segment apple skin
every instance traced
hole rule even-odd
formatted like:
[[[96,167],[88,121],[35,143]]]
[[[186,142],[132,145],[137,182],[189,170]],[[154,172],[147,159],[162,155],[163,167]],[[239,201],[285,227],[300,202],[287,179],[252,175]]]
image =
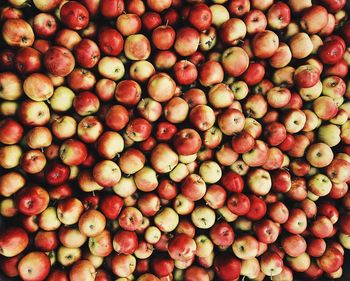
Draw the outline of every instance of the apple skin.
[[[258,197],[255,195],[249,195],[250,204],[250,208],[248,213],[246,214],[247,218],[251,220],[258,221],[262,219],[266,213],[267,209],[266,202],[265,204],[264,200],[259,197]]]
[[[16,277],[19,275],[17,266],[19,261],[23,255],[19,255],[9,258],[1,258],[1,263],[0,267],[2,271],[6,276],[11,277]]]
[[[121,197],[112,194],[106,196],[101,199],[100,205],[100,209],[107,219],[112,220],[118,219],[117,218],[121,211],[122,207],[124,204],[124,202]]]
[[[77,63],[82,67],[87,68],[91,68],[95,66],[96,65],[100,58],[100,51],[96,43],[93,41],[89,39],[84,39],[77,43],[74,47],[73,52]]]
[[[8,257],[12,257],[16,256],[25,250],[29,242],[29,238],[27,233],[20,227],[9,227],[1,233],[0,238],[0,251],[2,256]]]
[[[153,271],[159,278],[167,276],[173,272],[174,268],[174,260],[169,257],[165,256],[160,256],[154,258],[151,263],[151,267]]]
[[[125,7],[124,1],[122,0],[112,1],[114,0],[101,0],[100,5],[100,11],[103,17],[107,18],[108,19],[116,18],[118,16],[124,11]]]
[[[77,281],[82,279],[80,278],[84,278],[84,280],[89,281],[93,281],[95,280],[96,270],[92,263],[88,260],[79,260],[74,264],[70,270],[69,275],[69,280],[73,281]]]
[[[23,135],[23,127],[15,120],[11,118],[7,118],[0,121],[0,142],[7,145],[15,144],[19,142]]]
[[[69,281],[68,277],[68,273],[67,273],[62,270],[56,269],[57,270],[52,270],[48,276],[46,280],[49,281]]]
[[[13,47],[29,47],[33,45],[34,39],[34,33],[32,27],[25,20],[21,19],[9,19],[4,22],[3,28],[2,26],[2,32],[5,43]]]
[[[52,231],[39,231],[35,236],[34,241],[35,247],[42,251],[48,252],[51,251],[55,250],[58,246],[58,240],[56,232]]]
[[[332,65],[338,62],[343,58],[344,54],[344,50],[343,46],[340,42],[335,40],[330,40],[332,41],[325,42],[325,44],[320,47],[318,51],[318,54],[321,60],[324,64],[330,64]]]
[[[171,258],[175,260],[182,261],[187,261],[193,258],[195,254],[196,248],[196,244],[194,240],[185,234],[178,234],[173,238],[169,241],[168,248],[168,252]]]
[[[58,162],[54,162],[45,169],[45,177],[48,184],[53,185],[61,185],[65,183],[68,179],[70,174],[70,170],[68,166],[65,165]]]
[[[83,163],[87,157],[87,149],[85,144],[77,140],[73,139],[69,139],[62,144],[60,148],[60,157],[64,164],[65,164],[69,166],[74,166],[79,165]]]
[[[174,137],[174,146],[178,154],[183,155],[191,155],[196,153],[199,151],[202,142],[199,134],[195,130],[188,128],[190,129],[184,129],[176,133]]]
[[[40,52],[33,48],[29,47],[26,47],[19,49],[16,54],[15,61],[15,66],[18,71],[23,74],[30,74],[35,72],[39,72],[42,66],[41,60],[41,56]]]
[[[70,51],[71,50],[65,49],[67,48],[56,46],[52,46],[54,47],[50,47],[45,53],[44,56],[44,64],[46,68],[51,74],[64,77],[70,74],[73,70],[75,65],[75,61],[74,57]]]
[[[101,51],[107,55],[112,56],[116,56],[120,54],[123,48],[124,42],[124,40],[122,36],[117,30],[110,28],[106,28],[100,31],[98,35],[98,44]]]
[[[222,254],[224,253],[217,255],[214,260],[214,268],[215,272],[218,276],[220,278],[223,280],[234,280],[238,278],[240,274],[241,268],[241,261],[238,259],[228,255],[229,254]]]
[[[226,49],[222,55],[222,64],[224,69],[226,73],[234,77],[237,77],[241,75],[246,71],[249,66],[249,58],[247,54],[242,48],[238,47],[232,47],[227,49]]]
[[[328,19],[328,14],[327,9],[322,6],[318,5],[314,5],[311,7],[306,9],[303,13],[300,24],[301,26],[307,33],[312,34],[318,33],[320,31],[327,25]]]
[[[200,34],[199,33],[196,29],[189,27],[183,27],[178,30],[176,36],[174,46],[175,51],[181,56],[190,56],[194,54],[197,50],[199,45],[200,38]]]
[[[18,210],[23,214],[28,216],[35,215],[39,214],[47,208],[49,201],[49,195],[47,191],[41,187],[36,185],[32,185],[22,189],[17,195],[16,198],[16,203],[18,207]]]
[[[227,206],[231,212],[239,216],[242,216],[248,213],[251,207],[249,197],[242,193],[233,193],[227,200]]]
[[[67,26],[69,28],[75,30],[80,30],[84,28],[88,25],[90,17],[89,18],[89,13],[85,6],[75,1],[71,1],[66,3],[61,7],[60,12],[60,18],[63,24]]]
[[[91,210],[86,211],[80,216],[78,224],[80,232],[84,234],[89,237],[93,237],[98,235],[104,231],[106,224],[106,219],[104,215],[100,212],[96,210],[91,209]]]
[[[224,249],[232,245],[233,242],[235,238],[234,232],[232,228],[226,221],[221,221],[223,222],[218,222],[214,224],[214,225],[210,230],[210,237],[213,243],[219,247],[219,248]]]
[[[157,27],[152,31],[152,42],[158,50],[166,50],[170,49],[173,45],[175,41],[175,36],[176,34],[174,29],[169,25],[161,25]]]
[[[19,275],[22,279],[23,280],[45,280],[45,279],[48,275],[50,271],[51,266],[49,258],[45,253],[41,252],[31,252],[22,257],[18,264],[18,267]]]
[[[343,265],[344,261],[344,257],[343,255],[337,248],[333,247],[329,247],[322,256],[317,259],[317,263],[319,267],[323,270],[328,273],[332,273],[336,271]]]

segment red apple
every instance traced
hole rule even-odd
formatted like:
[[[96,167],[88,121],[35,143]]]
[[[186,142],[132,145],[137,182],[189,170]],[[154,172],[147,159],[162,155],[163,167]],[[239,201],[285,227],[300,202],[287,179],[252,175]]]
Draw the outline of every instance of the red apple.
[[[63,24],[70,28],[74,30],[80,30],[84,28],[88,25],[89,21],[89,13],[85,6],[75,1],[71,1],[66,3],[61,7],[60,12],[60,18]]]
[[[241,267],[241,261],[231,255],[225,254],[226,253],[222,253],[218,255],[217,255],[214,260],[214,269],[217,276],[223,280],[233,280],[237,279],[240,275]]]
[[[22,279],[27,281],[32,280],[38,280],[43,281],[48,275],[50,271],[51,266],[49,257],[44,253],[42,252],[31,252],[27,254],[19,261],[18,266],[19,275]]]
[[[21,228],[19,227],[9,227],[3,231],[0,236],[0,254],[6,257],[12,257],[16,256],[26,249],[28,245],[29,241],[27,233]]]
[[[44,57],[44,64],[47,70],[53,75],[57,76],[61,76],[63,77],[69,75],[73,70],[75,65],[75,61],[74,57],[70,51],[64,47],[54,46],[52,47],[51,47],[45,52]]]

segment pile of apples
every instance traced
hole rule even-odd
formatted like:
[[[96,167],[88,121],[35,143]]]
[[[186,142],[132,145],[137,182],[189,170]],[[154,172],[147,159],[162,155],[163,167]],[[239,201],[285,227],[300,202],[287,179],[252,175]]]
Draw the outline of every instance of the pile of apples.
[[[26,281],[172,281],[231,281],[240,279],[280,281],[332,279],[343,278],[344,256],[350,248],[350,88],[348,69],[350,64],[350,22],[345,0],[210,0],[2,0],[0,11],[0,271],[3,276]]]

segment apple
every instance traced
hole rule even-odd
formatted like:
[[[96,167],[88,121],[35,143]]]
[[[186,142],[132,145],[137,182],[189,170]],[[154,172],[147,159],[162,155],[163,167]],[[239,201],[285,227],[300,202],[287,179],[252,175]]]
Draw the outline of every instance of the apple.
[[[248,178],[247,183],[248,187],[255,195],[262,196],[267,194],[270,190],[272,186],[272,181],[269,172],[263,169],[259,169],[250,170],[248,173]]]
[[[67,198],[62,200],[58,203],[57,210],[57,215],[59,220],[66,225],[71,225],[77,223],[79,219],[81,214],[83,213],[84,209],[82,202],[79,199],[70,197]]]
[[[112,243],[111,234],[108,230],[104,230],[103,232],[98,235],[94,237],[90,237],[88,243],[91,254],[101,257],[105,257],[109,255],[112,251],[113,250]]]
[[[47,100],[53,95],[54,89],[51,81],[46,75],[39,73],[33,73],[25,79],[23,86],[23,89],[26,95],[30,98],[35,101],[43,101]]]
[[[246,29],[248,34],[254,34],[265,30],[267,26],[267,19],[264,13],[261,11],[257,9],[252,9],[245,15],[244,20],[244,21],[246,25]]]
[[[206,105],[198,105],[196,106],[190,110],[189,118],[191,123],[195,126],[195,128],[201,131],[205,131],[209,129],[214,126],[215,120],[215,116],[214,112],[212,108]]]
[[[196,66],[191,62],[186,60],[183,60],[176,62],[173,68],[174,72],[175,78],[181,86],[182,85],[189,85],[193,83],[197,78],[198,74]]]
[[[159,14],[155,12],[151,11],[145,11],[147,12],[143,13],[141,17],[142,21],[142,26],[144,26],[146,30],[152,30],[158,26],[161,25],[162,21],[162,20]]]
[[[271,57],[277,50],[279,46],[279,41],[278,37],[274,32],[270,31],[263,31],[256,33],[257,34],[253,37],[252,44],[253,51],[255,56],[259,58],[264,59]]]
[[[174,210],[180,215],[186,215],[190,214],[193,210],[195,206],[195,203],[188,198],[182,194],[178,194],[175,198],[173,203],[174,207]]]
[[[199,44],[200,39],[200,35],[198,31],[196,29],[189,27],[184,27],[182,28],[181,28],[177,31],[175,40],[174,44],[174,48],[177,53],[182,56],[188,56],[192,55],[197,51]]]
[[[62,116],[62,117],[55,119],[52,123],[52,127],[51,129],[54,136],[58,139],[67,139],[73,137],[75,134],[77,125],[75,119],[70,116]]]
[[[140,31],[141,27],[141,20],[139,16],[135,14],[131,13],[130,14],[126,13],[118,16],[116,23],[116,26],[118,30],[123,36],[127,36],[138,33]]]
[[[60,9],[60,19],[64,25],[65,25],[69,28],[75,30],[81,30],[87,26],[89,22],[90,16],[89,18],[89,13],[85,6],[75,1],[71,1],[73,2],[68,2],[64,4],[63,5]]]
[[[237,77],[243,74],[247,69],[249,65],[249,58],[247,54],[242,48],[238,47],[230,47],[223,52],[222,57],[222,65],[226,73],[234,77]]]
[[[3,72],[1,73],[0,74],[0,82],[1,88],[0,93],[0,97],[5,100],[12,101],[17,100],[22,94],[22,90],[21,81],[18,76],[13,73],[9,72]]]
[[[0,166],[5,169],[10,169],[15,167],[19,165],[20,163],[20,159],[22,155],[22,151],[20,147],[17,145],[7,145],[9,146],[4,146],[0,148],[0,157],[1,155],[0,162]]]
[[[29,47],[33,45],[35,37],[34,34],[32,27],[23,19],[7,19],[4,23],[2,29],[2,33],[5,43],[12,47]]]
[[[27,187],[23,189],[17,194],[16,201],[17,207],[19,211],[23,214],[28,216],[35,215],[39,214],[47,208],[49,201],[49,195],[47,191],[41,187],[37,185],[33,185]]]
[[[87,238],[84,234],[80,232],[78,228],[71,227],[67,226],[61,226],[58,233],[58,237],[63,246],[67,248],[78,248],[80,247],[86,242]]]
[[[237,43],[245,37],[246,33],[246,26],[244,22],[240,19],[236,18],[232,18],[222,24],[220,28],[221,28],[220,32],[223,43],[233,45],[237,45]]]
[[[68,139],[61,145],[60,150],[60,157],[63,163],[69,166],[74,166],[79,165],[83,163],[87,157],[87,149],[85,144],[77,140],[73,139]]]
[[[328,14],[327,9],[320,5],[313,5],[313,6],[306,9],[303,12],[300,24],[303,29],[308,33],[310,34],[314,34],[319,32],[327,25],[328,19]]]
[[[160,198],[156,195],[152,193],[148,193],[140,197],[137,203],[138,205],[139,210],[141,211],[144,216],[149,217],[153,216],[159,211],[160,207]]]
[[[223,68],[219,62],[211,60],[208,60],[201,65],[199,69],[199,82],[204,86],[209,86],[213,85],[217,83],[221,83],[223,80],[224,76],[224,72]]]
[[[267,252],[262,255],[260,264],[261,268],[261,271],[268,276],[272,277],[278,275],[282,272],[283,268],[283,259],[275,252],[270,251],[272,252]]]
[[[222,253],[218,255],[217,255],[214,260],[214,269],[217,276],[223,280],[233,280],[237,279],[240,275],[241,267],[241,261],[233,256],[226,253]]]
[[[311,40],[308,34],[306,33],[301,32],[294,35],[290,40],[290,44],[289,44],[292,54],[293,57],[297,59],[301,59],[305,58],[309,55],[310,55],[313,49],[313,45]]]
[[[138,83],[132,80],[124,80],[120,82],[117,85],[115,92],[115,96],[116,100],[126,106],[131,106],[136,105],[139,101],[141,97],[141,88]]]
[[[17,51],[15,59],[15,66],[18,71],[19,72],[25,74],[29,74],[40,71],[42,65],[41,62],[41,56],[40,52],[33,48],[29,47],[23,47]]]
[[[100,11],[103,17],[107,18],[108,19],[115,18],[121,14],[124,10],[125,6],[124,1],[119,0],[115,1],[111,0],[102,0],[100,3]]]
[[[269,9],[267,14],[267,18],[268,24],[271,28],[279,30],[284,28],[287,27],[291,20],[291,13],[290,9],[288,5],[282,2],[278,3],[276,3],[272,5]]]
[[[118,219],[120,225],[122,229],[129,231],[134,231],[141,225],[143,216],[142,214],[137,208],[133,207],[126,207],[126,208],[122,210]]]
[[[26,249],[28,245],[29,241],[28,235],[24,230],[23,228],[19,227],[9,227],[1,233],[0,238],[0,254],[6,257],[12,257],[16,256]]]
[[[209,274],[206,270],[201,267],[197,266],[190,266],[190,267],[186,269],[185,276],[186,280],[193,281],[200,279],[200,280],[209,281],[210,279]]]
[[[123,254],[119,255],[114,255],[111,261],[111,268],[113,273],[117,276],[122,277],[126,277],[130,275],[135,271],[136,265],[136,258],[132,255],[126,255]]]
[[[13,194],[17,192],[19,190],[25,185],[26,181],[26,180],[23,175],[18,172],[13,171],[9,171],[11,172],[5,173],[1,176],[0,177],[0,194],[5,197],[9,197]]]
[[[70,29],[62,29],[58,31],[55,38],[55,42],[57,45],[62,46],[72,51],[75,45],[81,41],[82,39],[80,35],[75,31]]]
[[[257,256],[258,252],[258,241],[253,236],[249,235],[245,235],[237,237],[232,245],[232,249],[236,257],[243,260],[249,260]]]
[[[18,269],[19,275],[22,279],[23,280],[45,280],[45,279],[48,275],[50,271],[51,266],[49,258],[45,253],[41,252],[36,252],[34,251],[27,254],[23,257],[20,260],[18,264]]]
[[[53,231],[39,231],[35,236],[35,241],[34,239],[35,246],[39,249],[43,251],[52,251],[56,249],[58,245],[58,241],[57,234]]]
[[[133,60],[143,60],[147,59],[150,55],[151,51],[151,48],[149,40],[142,34],[132,34],[126,38],[124,45],[124,49],[125,55],[128,59]]]
[[[80,217],[78,223],[79,228],[80,232],[87,236],[88,237],[94,237],[102,233],[105,228],[106,224],[106,219],[104,215],[100,212],[96,210],[90,209],[92,210],[85,211]]]
[[[75,263],[80,260],[82,255],[81,250],[80,248],[69,248],[61,246],[61,247],[58,248],[57,255],[57,260],[61,265],[65,266],[69,266]]]
[[[0,122],[0,142],[6,145],[10,145],[18,143],[21,139],[23,135],[23,127],[17,121],[12,118],[8,118],[1,121]]]
[[[300,209],[297,208],[290,210],[288,219],[283,225],[284,228],[289,232],[293,234],[300,234],[305,231],[305,230],[307,226],[307,220],[305,212]]]
[[[17,255],[17,256],[9,258],[2,258],[1,269],[6,276],[11,277],[15,277],[19,275],[17,267],[18,262],[22,256],[21,255]]]
[[[91,281],[95,280],[96,273],[96,269],[95,268],[91,262],[87,260],[78,260],[71,268],[69,274],[69,279],[72,281],[77,281],[83,278],[87,281]]]
[[[112,56],[116,56],[120,54],[123,48],[123,46],[124,40],[122,36],[117,30],[110,28],[106,27],[108,28],[105,28],[99,32],[98,37],[98,44],[101,51],[107,55]]]
[[[124,75],[125,74],[125,70],[123,62],[118,58],[116,57],[106,56],[99,60],[98,65],[98,70],[101,75],[106,78],[116,81],[116,80],[120,80]]]
[[[174,268],[174,260],[169,257],[163,256],[159,256],[152,260],[151,265],[153,272],[159,277],[163,277],[167,276],[173,272]]]
[[[269,219],[264,219],[259,221],[254,224],[254,230],[256,233],[258,241],[268,244],[274,243],[277,239],[280,230],[280,226],[276,223]]]
[[[175,260],[182,261],[187,261],[193,258],[195,254],[196,250],[196,244],[194,240],[185,234],[178,234],[173,238],[169,241],[168,248],[168,252],[171,258]]]
[[[38,173],[42,171],[46,165],[46,159],[44,154],[39,150],[31,150],[24,152],[21,158],[20,164],[21,168],[27,173],[30,174],[34,174]]]
[[[61,76],[63,77],[69,75],[73,70],[75,65],[75,61],[74,57],[70,51],[70,50],[64,47],[56,46],[52,46],[45,52],[44,57],[44,64],[46,68],[49,72],[50,73],[57,76]]]
[[[175,92],[176,85],[174,80],[168,75],[165,73],[160,72],[160,73],[155,74],[149,79],[147,87],[148,93],[150,97],[159,102],[164,102],[168,101],[174,96]]]
[[[342,266],[344,261],[344,257],[343,255],[337,248],[333,247],[329,247],[322,256],[317,259],[317,263],[319,267],[323,270],[328,273],[332,273],[336,271]]]
[[[191,215],[191,219],[193,223],[197,228],[204,229],[208,229],[212,227],[214,225],[216,217],[215,212],[211,208],[204,206],[200,206],[196,208],[195,208]]]
[[[59,112],[63,112],[67,111],[72,107],[75,96],[74,92],[68,88],[64,86],[60,86],[55,89],[51,98],[50,99],[50,106],[54,111]]]
[[[77,43],[74,47],[73,52],[77,63],[81,66],[85,68],[91,68],[95,66],[99,60],[100,56],[100,51],[96,43],[93,41],[89,39],[84,39]]]
[[[157,49],[162,50],[166,50],[170,49],[173,45],[175,41],[175,37],[176,35],[175,31],[172,26],[166,25],[161,25],[152,30],[152,42]]]

